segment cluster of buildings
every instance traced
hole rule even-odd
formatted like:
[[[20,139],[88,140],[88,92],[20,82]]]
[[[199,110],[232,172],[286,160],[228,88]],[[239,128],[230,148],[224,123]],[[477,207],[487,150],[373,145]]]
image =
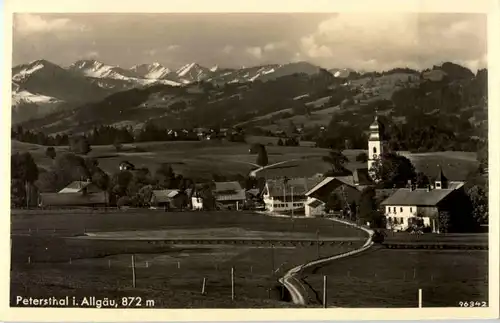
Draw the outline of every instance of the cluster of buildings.
[[[355,211],[350,209],[350,205],[359,205],[362,189],[375,184],[371,170],[373,165],[386,148],[386,140],[383,136],[383,126],[376,117],[369,130],[367,167],[356,169],[350,175],[325,177],[319,174],[310,178],[268,179],[262,187],[244,189],[238,181],[214,182],[210,184],[211,195],[216,209],[240,210],[245,209],[254,209],[283,214],[301,214],[307,217],[321,216],[325,214],[325,207],[333,193],[342,198],[342,203],[348,213]],[[437,216],[440,212],[452,209],[455,202],[463,197],[463,182],[449,181],[441,170],[426,189],[417,188],[411,183],[405,188],[385,190],[376,190],[377,196],[381,197],[381,210],[385,213],[387,228],[395,230],[404,230],[415,224],[429,227],[434,231],[439,231]],[[84,206],[106,206],[108,200],[107,193],[89,181],[75,181],[57,193],[40,193],[39,207]],[[206,187],[195,185],[195,187],[185,190],[166,189],[162,190],[153,190],[148,204],[153,208],[202,210],[206,208],[203,191]],[[133,165],[125,162],[119,165],[121,171],[133,169]]]

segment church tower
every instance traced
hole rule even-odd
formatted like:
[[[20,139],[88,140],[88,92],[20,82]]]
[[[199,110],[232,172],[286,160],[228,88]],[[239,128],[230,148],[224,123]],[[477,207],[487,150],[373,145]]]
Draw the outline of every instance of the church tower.
[[[435,189],[447,189],[448,187],[448,180],[445,176],[442,170],[441,166],[439,166],[439,173],[435,181]]]
[[[376,161],[384,152],[384,146],[385,146],[383,137],[384,133],[384,129],[383,125],[378,118],[378,115],[376,114],[374,122],[370,126],[369,130],[368,149],[368,170],[371,175],[371,169],[373,165]]]

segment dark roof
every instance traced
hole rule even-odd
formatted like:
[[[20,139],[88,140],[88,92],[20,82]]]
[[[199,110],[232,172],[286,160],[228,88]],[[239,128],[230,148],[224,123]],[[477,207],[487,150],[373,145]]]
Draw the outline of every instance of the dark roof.
[[[448,180],[445,176],[441,167],[439,167],[439,172],[436,178],[436,181],[447,182]]]
[[[353,175],[354,183],[358,185],[368,185],[373,184],[373,182],[369,174],[369,172],[368,168],[357,168],[353,173]]]
[[[434,189],[430,190],[424,189],[419,189],[411,190],[407,188],[401,188],[381,203],[381,205],[403,205],[426,206],[436,206],[444,199],[450,194],[455,190],[449,189]]]
[[[310,190],[306,192],[306,195],[310,196],[310,195],[324,187],[332,183],[338,184],[334,187],[332,187],[332,190],[336,189],[338,186],[345,185],[352,186],[354,185],[353,178],[352,176],[345,176],[341,177],[327,177],[318,182],[317,184],[310,188]]]
[[[230,182],[215,182],[215,189],[212,191],[217,201],[224,201],[245,200],[246,196],[245,190],[241,186],[239,182],[234,181]]]
[[[322,181],[322,178],[312,177],[314,178],[293,178],[288,180],[285,188],[283,179],[276,179],[267,181],[268,192],[270,196],[283,197],[284,193],[288,196],[292,196],[292,190],[293,192],[293,196],[303,196],[311,189],[316,185]]]
[[[63,194],[55,193],[40,193],[40,204],[43,206],[87,206],[101,204],[106,204],[106,195],[104,191],[99,193],[82,194],[80,193],[67,193]]]
[[[256,196],[258,196],[260,193],[262,191],[257,188],[252,188],[254,189],[248,189],[246,192],[251,195]]]

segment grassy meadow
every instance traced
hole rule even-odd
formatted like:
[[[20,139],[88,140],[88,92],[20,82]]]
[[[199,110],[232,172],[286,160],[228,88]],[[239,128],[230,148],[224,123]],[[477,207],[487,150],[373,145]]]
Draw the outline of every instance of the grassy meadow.
[[[259,174],[269,178],[286,176],[291,177],[307,177],[328,171],[331,167],[323,161],[322,157],[328,154],[328,149],[316,148],[306,143],[302,146],[296,147],[289,147],[277,146],[274,142],[279,138],[261,137],[247,137],[248,143],[236,143],[221,141],[182,142],[157,142],[128,144],[119,152],[112,146],[93,146],[91,152],[86,156],[98,159],[101,168],[110,174],[118,171],[119,162],[126,160],[132,163],[137,167],[147,167],[154,172],[160,163],[170,163],[175,172],[191,178],[211,180],[214,174],[223,176],[246,175],[256,167],[249,164],[256,162],[256,155],[250,154],[249,150],[251,143],[273,144],[266,147],[268,154],[269,164],[284,161],[290,162],[267,169]],[[429,176],[436,176],[439,164],[447,177],[453,180],[464,180],[469,172],[477,167],[475,153],[451,151],[447,152],[424,153],[414,154],[406,152],[400,152],[411,160],[418,171],[422,171]],[[48,169],[54,161],[44,155],[46,147],[33,144],[19,142],[12,140],[12,152],[30,152],[39,166]],[[356,162],[355,158],[362,150],[345,150],[344,154],[350,159],[347,168],[353,169],[360,167],[366,167],[367,164]],[[56,147],[56,153],[69,152],[68,147]]]
[[[418,290],[422,288],[422,307],[460,307],[460,301],[488,303],[488,251],[438,250],[390,250],[379,247],[375,247],[367,251],[355,256],[337,260],[329,264],[306,273],[306,281],[318,292],[316,296],[318,302],[322,302],[323,276],[327,275],[328,279],[327,292],[328,306],[347,307],[418,307]]]
[[[155,300],[155,307],[164,308],[214,307],[218,308],[243,307],[293,307],[282,295],[277,280],[287,270],[295,266],[318,258],[342,253],[358,247],[364,243],[367,234],[350,227],[323,219],[296,219],[292,227],[290,218],[272,217],[244,212],[216,212],[212,213],[190,212],[164,212],[148,210],[124,212],[88,213],[59,210],[29,211],[17,211],[12,215],[11,300],[12,305],[16,295],[45,296],[89,296],[112,297],[137,296]],[[143,240],[108,240],[88,239],[81,236],[85,233],[113,232],[131,234],[135,232],[138,238],[146,236],[151,232],[151,237],[161,229],[167,236],[174,237],[181,235],[187,237],[198,236],[224,237],[228,235],[253,238],[285,235],[315,238],[318,230],[321,237],[343,237],[347,240],[357,238],[347,243],[321,246],[318,252],[317,246],[290,247],[207,245],[179,245],[151,244]],[[235,269],[236,300],[231,301],[230,267]],[[131,254],[135,254],[137,287],[132,287]],[[206,295],[201,295],[202,279],[206,279]]]

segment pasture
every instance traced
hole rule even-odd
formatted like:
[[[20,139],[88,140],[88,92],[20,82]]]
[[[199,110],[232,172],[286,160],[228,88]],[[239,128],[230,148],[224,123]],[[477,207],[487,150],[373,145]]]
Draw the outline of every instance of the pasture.
[[[120,162],[126,160],[132,163],[137,167],[148,167],[153,173],[160,163],[170,163],[175,172],[184,176],[198,180],[212,180],[214,175],[230,177],[238,175],[245,176],[256,167],[247,163],[256,163],[256,155],[249,153],[250,143],[268,143],[279,138],[261,137],[247,137],[248,143],[236,143],[221,141],[181,142],[158,142],[127,144],[119,153],[113,146],[93,146],[91,151],[87,156],[97,159],[101,168],[108,173],[116,173]],[[290,147],[278,146],[274,144],[266,147],[270,164],[282,161],[291,161],[284,164],[267,169],[258,175],[270,178],[286,176],[291,177],[309,177],[330,170],[330,166],[323,161],[322,157],[328,155],[328,149],[317,148],[308,146]],[[437,175],[439,164],[448,178],[452,180],[464,180],[469,172],[477,167],[475,153],[449,151],[451,152],[420,153],[416,154],[405,152],[400,152],[411,160],[417,171],[421,171],[432,177]],[[50,168],[54,161],[44,155],[46,147],[32,144],[22,143],[12,140],[12,152],[30,152],[39,166],[45,168]],[[365,163],[356,162],[356,156],[363,150],[345,150],[344,154],[350,159],[346,167],[352,170],[361,167],[366,167]],[[57,153],[67,152],[69,147],[56,147]]]
[[[422,307],[460,307],[459,301],[488,302],[488,251],[441,250],[437,251],[425,250],[391,250],[380,247],[374,247],[358,255],[337,260],[326,266],[312,270],[307,273],[306,281],[317,291],[316,299],[322,303],[323,276],[328,275],[327,298],[329,306],[346,307],[418,307],[418,289],[422,289]]]
[[[295,225],[291,226],[291,218],[271,217],[243,212],[217,212],[211,213],[191,212],[167,213],[153,210],[123,212],[89,213],[59,210],[55,211],[19,211],[12,215],[12,240],[11,305],[17,295],[29,293],[31,297],[96,295],[103,297],[141,296],[145,299],[155,299],[155,307],[168,308],[211,307],[221,308],[234,307],[292,307],[291,303],[285,302],[277,281],[288,268],[325,256],[346,252],[363,244],[366,235],[361,231],[323,219],[294,219]],[[297,248],[283,246],[177,245],[153,244],[139,238],[152,237],[161,232],[162,236],[177,237],[235,237],[264,238],[278,235],[296,237],[315,237],[319,230],[321,237],[343,237],[347,239],[358,237],[357,241],[342,244],[326,245],[319,248],[306,246]],[[132,285],[131,254],[135,254],[136,274],[136,289]],[[88,239],[84,237],[84,233],[95,235],[104,234],[117,240]],[[235,271],[235,300],[231,301],[231,266]],[[206,279],[206,295],[201,294],[203,277]],[[123,239],[134,235],[138,239]]]

